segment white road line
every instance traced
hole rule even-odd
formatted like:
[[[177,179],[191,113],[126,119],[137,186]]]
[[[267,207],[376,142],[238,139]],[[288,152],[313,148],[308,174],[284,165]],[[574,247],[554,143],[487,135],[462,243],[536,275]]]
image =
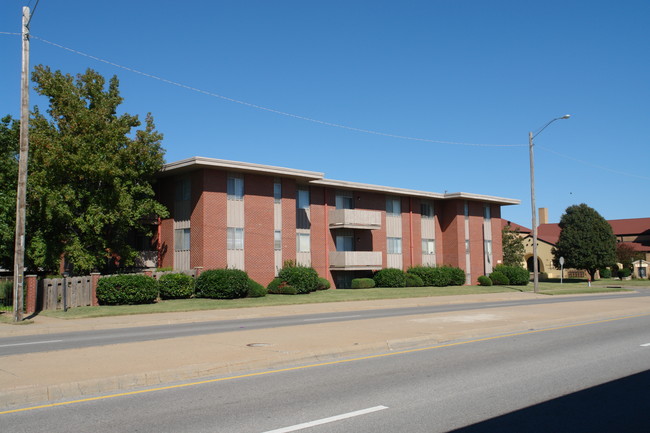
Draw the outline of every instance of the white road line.
[[[361,317],[361,315],[350,315],[346,316],[331,317],[323,318],[305,319],[302,321],[318,321],[322,320],[341,319],[345,319],[350,318]]]
[[[381,405],[370,408],[322,419],[287,427],[269,431],[263,433],[284,433],[291,432],[304,429],[311,427],[328,423],[349,418],[367,414],[389,408]]]
[[[645,343],[647,344],[642,344],[639,346],[643,347],[647,347],[650,346],[650,343]]]
[[[0,347],[5,347],[22,346],[26,345],[43,344],[61,342],[64,340],[49,340],[47,341],[40,341],[34,342],[18,343],[10,344],[0,345]]]

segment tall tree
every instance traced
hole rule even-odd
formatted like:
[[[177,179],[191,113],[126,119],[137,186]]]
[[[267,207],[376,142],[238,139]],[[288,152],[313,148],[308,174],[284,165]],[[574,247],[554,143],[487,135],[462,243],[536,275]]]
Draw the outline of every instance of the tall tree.
[[[9,269],[13,269],[14,238],[15,232],[16,196],[18,172],[19,128],[19,122],[14,120],[9,115],[0,120],[0,268]]]
[[[523,239],[520,235],[518,228],[514,230],[507,224],[502,230],[503,263],[508,266],[522,266],[523,260],[524,260],[525,250]]]
[[[632,269],[633,267],[633,262],[636,260],[643,259],[644,254],[639,252],[634,249],[632,245],[625,243],[620,242],[616,246],[616,258],[618,262],[622,264],[623,268]]]
[[[567,208],[559,223],[561,230],[558,242],[553,250],[554,260],[554,266],[559,268],[559,257],[565,257],[565,267],[580,269],[585,269],[594,280],[597,269],[613,265],[616,261],[616,240],[610,224],[595,210],[585,204],[571,206]]]
[[[28,231],[29,235],[28,254],[31,265],[47,269],[56,269],[63,253],[76,272],[87,272],[94,269],[102,269],[112,257],[119,259],[121,264],[131,265],[137,253],[128,243],[128,236],[135,231],[145,233],[150,229],[149,222],[156,216],[166,216],[167,210],[155,200],[152,184],[156,173],[162,168],[164,152],[161,146],[162,134],[156,131],[152,116],[147,114],[144,129],[131,132],[142,124],[137,117],[126,113],[117,115],[118,107],[124,99],[119,94],[117,77],[111,77],[106,88],[105,78],[91,69],[75,77],[38,65],[32,76],[37,93],[48,98],[49,106],[46,117],[35,107],[30,135],[30,173],[28,183]]]

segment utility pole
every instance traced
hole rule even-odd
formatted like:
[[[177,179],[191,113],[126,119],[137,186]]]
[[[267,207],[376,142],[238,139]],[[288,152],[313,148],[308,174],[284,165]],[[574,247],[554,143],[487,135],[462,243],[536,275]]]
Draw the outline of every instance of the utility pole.
[[[22,320],[23,316],[24,266],[25,238],[26,193],[28,158],[28,148],[29,144],[28,135],[29,109],[29,30],[30,12],[29,7],[23,7],[22,24],[22,55],[21,88],[20,142],[19,169],[17,190],[16,213],[15,248],[14,261],[13,302],[13,321],[18,322]]]

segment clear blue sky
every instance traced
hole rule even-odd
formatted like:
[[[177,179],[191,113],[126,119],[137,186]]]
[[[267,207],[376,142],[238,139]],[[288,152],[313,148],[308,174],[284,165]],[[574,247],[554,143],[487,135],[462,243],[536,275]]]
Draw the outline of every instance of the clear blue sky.
[[[567,206],[585,202],[609,219],[649,217],[650,165],[650,58],[648,54],[650,7],[648,0],[610,1],[403,1],[196,1],[186,7],[169,0],[110,1],[40,0],[32,21],[31,65],[42,64],[76,75],[91,67],[106,76],[119,76],[124,111],[142,116],[151,111],[163,136],[167,162],[198,155],[325,172],[328,178],[439,192],[468,192],[520,199],[522,205],[503,207],[503,217],[530,227],[528,135],[553,118],[569,113],[573,118],[555,122],[535,139],[537,207],[548,207],[551,222],[557,222]],[[20,36],[0,34],[0,114],[19,116]],[[22,5],[34,6],[35,1],[4,0],[0,5],[0,32],[20,32]],[[215,94],[285,113],[364,130],[429,140],[419,141],[367,133],[304,120],[225,100]],[[43,39],[108,61],[209,93],[201,93],[131,72],[46,43]],[[516,147],[456,145],[433,141],[520,146]],[[47,106],[32,90],[31,105]]]

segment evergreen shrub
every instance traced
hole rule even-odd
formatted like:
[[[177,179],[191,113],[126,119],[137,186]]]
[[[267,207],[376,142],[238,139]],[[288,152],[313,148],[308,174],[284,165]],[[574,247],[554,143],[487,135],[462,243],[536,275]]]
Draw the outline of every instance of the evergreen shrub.
[[[298,294],[307,294],[316,290],[319,285],[319,277],[316,271],[311,267],[298,265],[296,266],[283,267],[279,272],[278,277],[289,286],[295,288]]]
[[[155,279],[151,277],[143,275],[133,275],[125,274],[100,278],[97,285],[96,294],[99,303],[103,305],[123,305],[152,303],[158,298],[158,285]]]
[[[171,273],[169,274],[165,274],[160,277],[158,281],[158,285],[161,299],[183,299],[190,298],[194,293],[194,278],[188,275],[180,273]]]
[[[492,286],[493,284],[491,279],[487,276],[486,276],[483,275],[478,277],[478,284],[481,286]]]
[[[247,297],[251,298],[262,297],[266,296],[267,292],[267,290],[264,286],[257,282],[249,278],[248,283],[248,288]]]
[[[376,287],[389,287],[393,288],[398,287],[406,287],[406,278],[405,274],[402,270],[395,268],[386,268],[378,271],[374,274],[373,278],[375,282]]]
[[[441,267],[449,276],[449,285],[458,286],[465,285],[466,280],[466,276],[465,271],[457,267],[449,266],[445,266]]]
[[[229,299],[242,298],[248,296],[249,278],[246,272],[236,269],[215,269],[205,271],[197,278],[195,286],[197,295],[203,297],[217,299]]]
[[[494,285],[508,285],[509,281],[506,275],[499,271],[493,271],[489,276],[489,277]]]
[[[405,275],[406,277],[406,287],[420,287],[425,286],[421,277],[415,274],[407,272]]]
[[[417,275],[422,281],[424,286],[434,286],[435,275],[437,271],[434,270],[437,268],[430,266],[416,266],[408,269],[407,273],[410,274]]]
[[[356,278],[351,280],[351,288],[354,289],[359,289],[374,288],[375,286],[375,281],[371,278]]]
[[[514,285],[527,285],[530,280],[530,272],[526,269],[519,266],[515,266],[497,265],[494,270],[502,273],[508,278],[509,284]]]
[[[610,269],[606,268],[601,268],[599,271],[599,273],[601,278],[611,278],[612,276],[612,272]]]
[[[270,294],[278,294],[295,295],[299,292],[293,287],[289,285],[280,278],[274,278],[267,287],[267,292]]]
[[[319,284],[318,282],[317,290],[325,290],[330,289],[331,285],[330,283],[327,279],[320,277],[318,279]]]

